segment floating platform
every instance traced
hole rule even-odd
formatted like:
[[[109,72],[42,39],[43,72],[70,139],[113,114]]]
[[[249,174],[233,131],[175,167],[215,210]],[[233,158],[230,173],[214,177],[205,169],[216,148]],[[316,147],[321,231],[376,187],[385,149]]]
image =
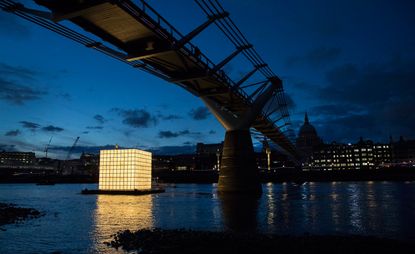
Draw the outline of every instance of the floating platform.
[[[91,190],[85,189],[81,191],[81,194],[87,195],[92,194],[96,194],[115,195],[146,195],[150,194],[161,193],[165,192],[165,189],[159,188],[153,188],[155,189],[139,190]]]

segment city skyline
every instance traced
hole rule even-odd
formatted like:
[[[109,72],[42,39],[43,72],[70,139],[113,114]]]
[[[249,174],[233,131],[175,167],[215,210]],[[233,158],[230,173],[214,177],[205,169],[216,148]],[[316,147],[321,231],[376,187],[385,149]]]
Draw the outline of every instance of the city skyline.
[[[360,136],[377,141],[388,139],[389,135],[413,137],[414,116],[407,113],[415,106],[412,96],[415,92],[411,82],[413,78],[415,38],[411,28],[415,18],[411,16],[415,6],[410,2],[390,3],[386,1],[361,3],[357,1],[329,3],[311,3],[298,1],[289,3],[271,2],[261,5],[252,0],[237,4],[233,1],[224,1],[223,5],[266,61],[283,81],[285,90],[292,100],[291,111],[295,133],[302,123],[305,110],[309,112],[310,120],[325,141],[355,142]],[[3,124],[0,130],[0,145],[2,149],[34,150],[40,155],[52,135],[52,147],[70,147],[77,136],[81,136],[78,146],[90,147],[119,144],[125,147],[138,147],[144,149],[163,147],[181,148],[194,146],[196,142],[215,143],[222,141],[224,130],[199,99],[179,87],[119,63],[107,57],[4,12],[0,12],[0,34],[2,47],[0,51],[0,101]],[[186,4],[165,3],[159,0],[148,2],[184,34],[207,19],[192,1],[181,1]],[[222,34],[213,26],[195,40],[195,44],[216,63],[232,51],[232,47],[222,43]],[[233,62],[226,69],[235,77],[248,70],[246,66]],[[21,1],[29,6],[36,6],[28,1]],[[299,4],[310,8],[297,8]],[[206,40],[213,37],[218,40]]]

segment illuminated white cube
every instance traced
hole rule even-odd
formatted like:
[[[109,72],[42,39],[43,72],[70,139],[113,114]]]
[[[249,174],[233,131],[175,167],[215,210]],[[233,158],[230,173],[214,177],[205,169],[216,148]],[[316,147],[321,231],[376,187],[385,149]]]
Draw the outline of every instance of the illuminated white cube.
[[[136,149],[115,149],[113,150],[101,150],[100,153],[99,176],[99,190],[140,190],[151,189],[151,183],[152,153]]]

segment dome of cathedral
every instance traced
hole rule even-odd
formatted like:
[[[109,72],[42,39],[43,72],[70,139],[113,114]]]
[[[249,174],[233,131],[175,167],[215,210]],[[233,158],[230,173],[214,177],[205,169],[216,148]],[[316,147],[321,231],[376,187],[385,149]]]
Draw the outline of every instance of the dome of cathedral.
[[[298,137],[296,141],[296,145],[299,150],[303,155],[304,157],[308,157],[313,153],[314,147],[315,147],[321,144],[322,142],[318,135],[316,130],[313,125],[310,124],[307,113],[305,115],[304,123],[301,127],[299,131]]]
[[[305,117],[305,121],[304,123],[300,129],[298,137],[318,137],[317,132],[313,125],[310,124],[308,118],[307,113]]]

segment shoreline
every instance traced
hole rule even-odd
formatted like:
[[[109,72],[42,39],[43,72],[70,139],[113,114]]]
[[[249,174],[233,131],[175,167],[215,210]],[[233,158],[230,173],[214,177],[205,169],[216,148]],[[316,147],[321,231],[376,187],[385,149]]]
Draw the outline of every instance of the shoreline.
[[[381,238],[370,236],[348,235],[310,235],[308,234],[299,236],[281,235],[272,235],[253,233],[241,233],[229,231],[220,232],[185,230],[142,229],[134,232],[129,230],[121,231],[115,234],[112,242],[106,242],[107,246],[128,251],[137,251],[141,253],[237,253],[273,253],[274,251],[280,253],[370,253],[379,252],[408,253],[415,248],[415,243],[398,240]]]

